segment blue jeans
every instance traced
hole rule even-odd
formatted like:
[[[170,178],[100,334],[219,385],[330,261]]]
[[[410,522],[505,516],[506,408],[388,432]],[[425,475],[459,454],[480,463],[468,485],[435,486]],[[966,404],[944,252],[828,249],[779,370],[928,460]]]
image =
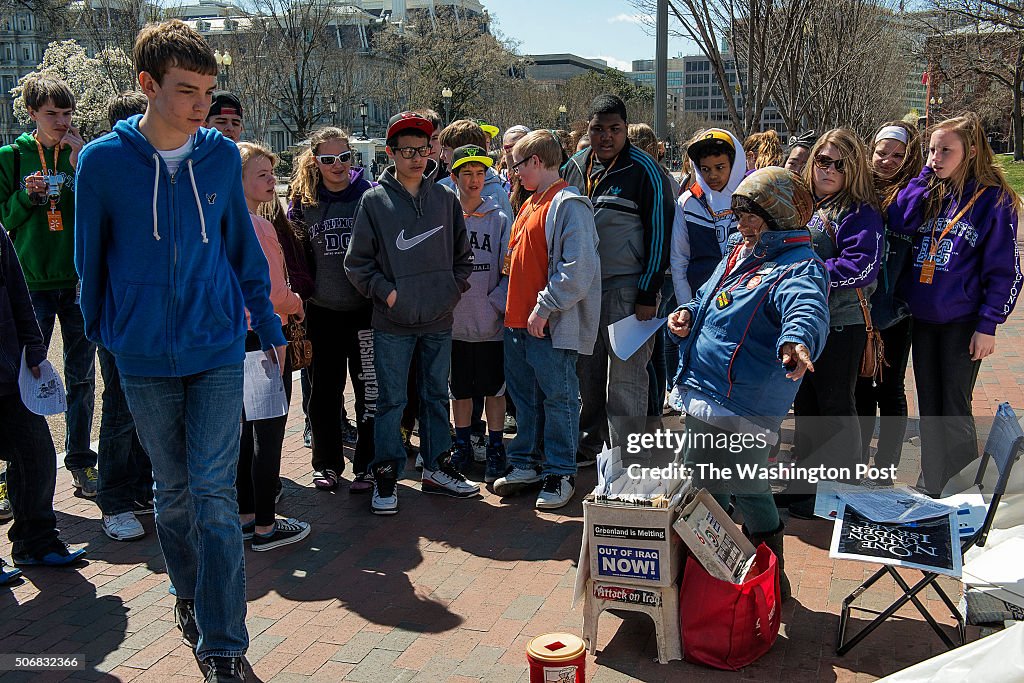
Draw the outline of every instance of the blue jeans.
[[[85,337],[83,316],[76,299],[76,288],[70,288],[29,292],[37,321],[40,327],[45,345],[49,347],[56,319],[60,321],[63,349],[64,378],[67,394],[65,449],[65,467],[70,470],[96,466],[98,456],[89,446],[95,399],[95,345]]]
[[[576,449],[579,436],[580,403],[579,382],[576,370],[578,352],[554,348],[550,338],[539,339],[530,335],[525,329],[506,329],[504,345],[506,386],[510,397],[516,405],[518,432],[509,445],[507,453],[508,461],[512,466],[526,469],[534,467],[542,460],[542,475],[576,475]],[[540,439],[543,435],[543,457],[541,453]]]
[[[427,470],[437,470],[439,456],[449,450],[452,446],[448,413],[448,382],[451,358],[451,332],[401,335],[374,330],[374,364],[379,390],[374,427],[375,449],[372,468],[394,461],[398,476],[404,471],[407,455],[403,445],[400,429],[403,411],[406,405],[411,366],[414,356],[417,360],[417,373],[420,400],[419,419],[420,452]]]
[[[240,440],[243,381],[242,364],[233,364],[185,377],[150,377],[122,375],[122,383],[132,414],[146,417],[137,422],[139,437],[151,459],[155,483],[156,525],[169,576],[179,598],[195,600],[196,619],[201,635],[195,654],[201,659],[211,656],[242,656],[248,647],[243,544],[235,486]]]
[[[131,511],[136,501],[145,503],[153,498],[152,466],[136,432],[135,423],[121,385],[121,379],[112,354],[101,346],[97,346],[97,354],[104,385],[102,399],[98,454],[97,504],[105,515],[114,515]]]

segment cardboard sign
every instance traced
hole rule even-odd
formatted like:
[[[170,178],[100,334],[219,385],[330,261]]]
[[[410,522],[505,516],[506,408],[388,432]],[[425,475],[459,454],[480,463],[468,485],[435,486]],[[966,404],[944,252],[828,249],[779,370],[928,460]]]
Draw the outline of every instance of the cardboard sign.
[[[594,583],[594,597],[601,600],[656,607],[662,604],[661,591],[644,590],[633,587],[619,586]]]
[[[666,541],[666,529],[661,527],[657,528],[650,528],[632,527],[608,525],[595,525],[593,533],[595,537],[608,538],[615,538],[635,540]]]
[[[659,550],[596,544],[596,552],[598,569],[597,574],[600,578],[605,576],[641,579],[651,581],[660,581],[661,556]]]

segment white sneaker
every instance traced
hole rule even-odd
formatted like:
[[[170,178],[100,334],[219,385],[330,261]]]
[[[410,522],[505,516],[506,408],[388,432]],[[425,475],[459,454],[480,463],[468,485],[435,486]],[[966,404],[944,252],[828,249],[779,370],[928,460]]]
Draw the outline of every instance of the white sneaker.
[[[125,512],[115,515],[103,515],[102,520],[102,528],[105,534],[112,539],[118,541],[128,541],[138,539],[145,535],[145,530],[141,524],[132,512]]]
[[[516,494],[538,482],[541,480],[539,472],[533,468],[525,469],[517,467],[513,467],[510,471],[503,476],[498,478],[494,483],[494,492],[498,495],[503,497]]]
[[[393,515],[398,513],[397,481],[394,466],[389,465],[377,468],[373,480],[373,489],[371,499],[371,513],[379,515]]]
[[[575,477],[568,475],[547,475],[544,479],[544,485],[536,501],[536,507],[543,509],[555,509],[560,508],[568,504],[574,493]]]
[[[437,470],[423,470],[421,481],[423,492],[439,494],[462,498],[470,497],[478,494],[480,490],[480,484],[468,480],[446,462],[439,465]]]

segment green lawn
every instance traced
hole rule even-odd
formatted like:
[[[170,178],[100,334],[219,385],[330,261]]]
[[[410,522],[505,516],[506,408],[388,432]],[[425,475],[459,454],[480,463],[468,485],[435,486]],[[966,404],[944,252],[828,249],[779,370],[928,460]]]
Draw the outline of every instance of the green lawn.
[[[1010,183],[1019,194],[1024,196],[1024,163],[1012,163],[1012,154],[1001,154],[996,156],[1003,166]]]

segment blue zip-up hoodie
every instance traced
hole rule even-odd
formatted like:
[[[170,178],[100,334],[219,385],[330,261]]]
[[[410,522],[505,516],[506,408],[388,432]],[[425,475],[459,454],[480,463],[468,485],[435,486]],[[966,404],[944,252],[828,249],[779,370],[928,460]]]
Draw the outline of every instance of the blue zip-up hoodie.
[[[187,376],[242,361],[247,330],[245,308],[264,349],[285,344],[280,322],[269,299],[270,288],[268,266],[249,218],[241,183],[241,162],[236,146],[215,130],[200,128],[194,137],[194,146],[174,175],[138,128],[141,115],[136,115],[85,147],[79,158],[76,200],[76,266],[81,282],[81,303],[87,337],[111,351],[122,374],[165,377]]]
[[[977,182],[972,179],[966,183],[961,197],[944,196],[940,217],[927,221],[923,218],[933,170],[927,167],[898,194],[897,204],[903,212],[904,221],[899,231],[912,237],[914,254],[911,266],[900,281],[898,291],[908,304],[914,318],[930,323],[954,323],[977,321],[976,331],[994,336],[997,326],[1005,322],[1014,309],[1022,280],[1019,251],[1017,246],[1018,208],[1003,200],[999,187],[988,187],[970,210],[940,242],[936,251],[933,284],[920,283],[922,266],[930,252],[932,233],[937,240],[949,222],[977,191]]]
[[[693,320],[690,333],[680,345],[680,363],[675,383],[695,389],[733,413],[771,430],[777,430],[795,398],[800,383],[788,379],[780,358],[782,344],[790,342],[804,344],[816,360],[824,346],[829,328],[828,294],[829,276],[823,262],[813,251],[808,230],[764,231],[753,253],[740,262],[729,275],[724,275],[729,259],[723,259],[692,301],[679,308],[689,310]]]

